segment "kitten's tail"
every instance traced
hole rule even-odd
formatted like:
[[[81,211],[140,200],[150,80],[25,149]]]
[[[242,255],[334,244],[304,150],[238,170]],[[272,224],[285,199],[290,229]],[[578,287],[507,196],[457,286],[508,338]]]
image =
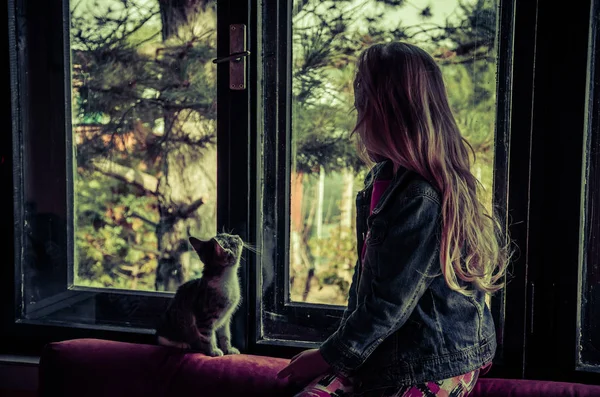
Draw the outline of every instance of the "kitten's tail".
[[[158,336],[158,344],[164,346],[173,347],[183,349],[190,349],[190,345],[184,342],[178,342],[172,341],[162,336]]]

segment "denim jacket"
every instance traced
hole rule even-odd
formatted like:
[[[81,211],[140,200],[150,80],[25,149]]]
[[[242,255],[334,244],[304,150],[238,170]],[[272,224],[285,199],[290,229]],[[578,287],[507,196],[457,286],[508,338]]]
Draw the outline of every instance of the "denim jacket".
[[[348,305],[338,329],[320,346],[320,352],[335,371],[355,377],[355,392],[445,379],[467,373],[483,366],[493,359],[496,348],[495,328],[491,314],[485,302],[485,294],[478,291],[472,296],[466,296],[449,289],[441,272],[439,256],[441,225],[441,195],[424,178],[401,167],[393,176],[392,164],[388,161],[376,165],[367,176],[364,190],[357,195],[357,235],[358,259],[350,291]],[[386,173],[394,178],[369,217],[369,208],[373,181]],[[360,259],[365,236],[366,244],[364,259]]]

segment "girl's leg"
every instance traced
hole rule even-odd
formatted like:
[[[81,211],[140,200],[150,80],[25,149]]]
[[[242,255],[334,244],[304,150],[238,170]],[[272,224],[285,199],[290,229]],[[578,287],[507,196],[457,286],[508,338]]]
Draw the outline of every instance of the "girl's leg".
[[[293,397],[352,397],[352,380],[343,376],[330,373],[328,373],[318,377]]]
[[[400,387],[401,388],[389,388],[377,391],[361,394],[360,397],[466,397],[473,389],[477,381],[479,374],[479,369],[467,374],[438,381],[432,381],[420,384]]]

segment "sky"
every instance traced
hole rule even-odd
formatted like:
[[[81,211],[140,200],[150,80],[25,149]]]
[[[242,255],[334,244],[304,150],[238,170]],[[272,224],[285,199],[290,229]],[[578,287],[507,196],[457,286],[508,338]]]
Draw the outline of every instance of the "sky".
[[[399,23],[405,28],[417,29],[421,28],[425,29],[433,25],[443,25],[446,18],[451,17],[456,11],[460,0],[405,0],[403,5],[396,8],[390,7],[386,7],[386,12],[385,16],[381,22],[381,25],[391,30],[397,27]],[[115,9],[122,9],[122,0],[70,0],[70,6],[75,14],[89,13],[92,12],[98,15],[102,15],[108,7]],[[360,7],[360,12],[365,15],[373,14],[377,9],[377,2],[373,0],[353,0],[351,7]],[[148,9],[154,8],[159,0],[134,0],[131,2]],[[432,11],[432,17],[425,20],[420,16],[420,12],[428,5]],[[158,15],[153,23],[157,23],[157,29],[159,29],[160,19]],[[326,0],[321,2],[325,8],[330,2]],[[361,24],[358,22],[355,28],[360,29]],[[303,23],[297,23],[295,26],[301,27]],[[304,23],[311,23],[311,21],[305,19]],[[409,34],[414,32],[414,30],[408,30]],[[462,0],[468,2],[477,0]],[[296,0],[287,0],[294,2]]]
[[[386,21],[381,22],[387,25],[395,26],[400,18],[408,26],[417,25],[423,21],[419,16],[419,12],[426,6],[430,6],[434,12],[432,17],[429,21],[435,23],[442,23],[447,16],[451,14],[456,8],[458,4],[458,0],[407,0],[405,6],[399,7],[397,13],[391,13],[387,16]],[[71,9],[76,8],[76,12],[86,12],[86,10],[102,8],[121,3],[115,0],[70,0]],[[365,10],[373,10],[374,1],[356,0],[355,4],[367,3]],[[138,5],[146,3],[150,5],[159,0],[137,0]]]
[[[413,0],[411,1],[406,1],[407,5],[401,8],[398,12],[406,22],[409,25],[413,25],[418,24],[422,21],[419,15],[420,11],[427,6],[431,7],[433,11],[433,16],[430,21],[439,24],[444,21],[446,17],[452,14],[458,5],[458,0]]]
[[[460,0],[406,0],[402,6],[397,7],[395,12],[394,7],[386,6],[386,16],[381,22],[382,26],[392,29],[401,21],[404,26],[415,26],[425,23],[419,13],[426,7],[429,6],[433,12],[432,18],[427,19],[426,23],[442,24],[447,17],[451,15],[457,8]],[[363,15],[367,15],[372,14],[383,6],[372,0],[354,0],[348,8],[350,9],[359,8]],[[322,2],[324,8],[329,7],[328,0]]]

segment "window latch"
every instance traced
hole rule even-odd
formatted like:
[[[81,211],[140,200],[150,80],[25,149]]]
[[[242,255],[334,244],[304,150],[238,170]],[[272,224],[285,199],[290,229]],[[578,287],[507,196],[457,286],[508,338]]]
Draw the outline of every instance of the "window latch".
[[[246,59],[250,54],[246,47],[247,36],[246,33],[246,25],[242,24],[232,24],[229,29],[230,43],[230,53],[228,56],[220,57],[213,59],[213,63],[217,64],[229,62],[229,86],[231,90],[246,90]]]
[[[212,62],[216,64],[230,61],[237,62],[241,61],[242,58],[250,55],[250,51],[244,51],[242,52],[234,53],[227,56],[214,59],[213,60]]]

